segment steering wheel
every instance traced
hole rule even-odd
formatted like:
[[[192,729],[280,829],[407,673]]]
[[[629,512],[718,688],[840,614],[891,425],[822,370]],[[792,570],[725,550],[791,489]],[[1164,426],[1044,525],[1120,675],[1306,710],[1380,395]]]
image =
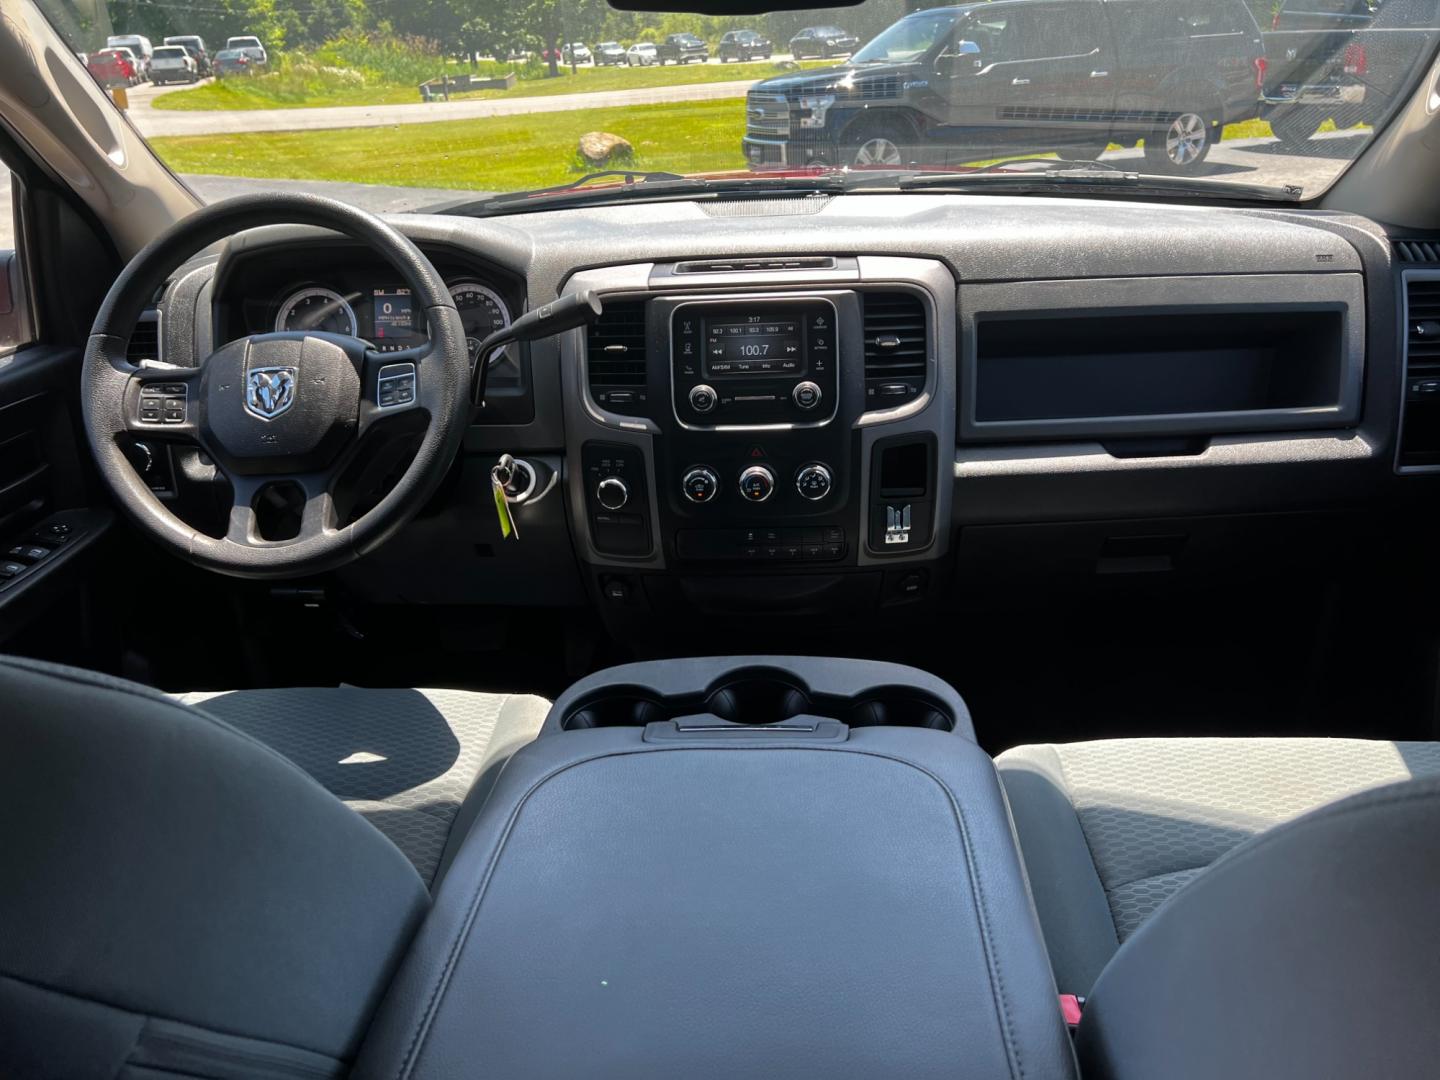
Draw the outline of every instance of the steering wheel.
[[[143,531],[191,563],[229,575],[253,578],[300,576],[334,568],[375,549],[414,516],[436,490],[459,449],[469,414],[469,354],[461,319],[442,277],[410,240],[369,212],[312,194],[245,195],[213,204],[186,217],[146,246],[120,274],[98,311],[84,355],[82,396],[85,431],[102,475],[120,505]],[[273,224],[319,225],[361,242],[386,259],[411,290],[429,325],[427,343],[401,352],[379,353],[358,338],[319,332],[262,333],[227,342],[196,368],[134,365],[125,358],[128,341],[140,316],[170,272],[197,251],[243,230]],[[181,521],[159,500],[130,464],[121,442],[135,437],[185,443],[202,448],[232,485],[233,497],[224,536],[212,536]],[[412,460],[382,498],[349,524],[338,520],[335,487],[367,433],[383,425],[407,432],[424,425]],[[303,503],[296,536],[276,541],[262,538],[255,509],[257,500],[278,484]]]

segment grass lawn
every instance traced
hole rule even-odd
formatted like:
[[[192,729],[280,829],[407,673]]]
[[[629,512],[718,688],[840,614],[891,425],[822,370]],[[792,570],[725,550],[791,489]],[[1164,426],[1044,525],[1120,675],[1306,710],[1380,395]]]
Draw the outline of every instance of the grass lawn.
[[[689,173],[745,167],[739,144],[745,123],[743,98],[718,101],[597,109],[372,128],[199,136],[154,137],[150,143],[176,172],[255,177],[351,181],[377,184],[504,191],[564,183],[583,174],[576,161],[578,136],[592,130],[607,130],[627,138],[637,150],[633,167]]]
[[[219,79],[203,86],[158,95],[152,102],[152,108],[192,111],[298,108],[345,105],[376,105],[420,102],[417,85],[382,84],[340,87],[297,95],[293,88],[270,76]],[[573,76],[566,66],[559,77],[521,80],[511,90],[492,90],[453,95],[451,100],[481,100],[489,98],[509,98],[760,79],[781,73],[772,61],[740,64],[712,64],[637,68],[581,66]],[[826,66],[820,61],[804,61],[802,67]]]
[[[286,179],[344,181],[387,185],[505,191],[553,185],[575,179],[586,171],[576,157],[578,136],[592,130],[609,131],[627,138],[637,150],[631,167],[689,173],[745,168],[740,146],[745,121],[743,97],[716,101],[617,107],[367,128],[152,138],[151,144],[176,172]],[[1225,140],[1270,136],[1269,124],[1256,119],[1225,128]]]

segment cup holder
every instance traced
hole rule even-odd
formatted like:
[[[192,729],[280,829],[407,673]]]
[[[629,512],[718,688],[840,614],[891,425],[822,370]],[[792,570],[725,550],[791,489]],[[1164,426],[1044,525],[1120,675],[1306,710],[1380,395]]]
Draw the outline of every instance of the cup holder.
[[[577,703],[561,723],[564,730],[574,730],[611,727],[643,727],[647,724],[671,718],[669,710],[644,691],[636,687],[618,686],[605,689]]]
[[[776,724],[800,715],[816,713],[810,695],[791,682],[775,675],[753,674],[731,680],[710,693],[705,700],[705,710],[726,721],[749,725]]]
[[[884,726],[925,728],[953,732],[957,722],[949,705],[924,691],[903,685],[866,688],[863,692],[851,695],[809,690],[800,680],[781,670],[766,668],[728,672],[715,684],[696,692],[666,695],[630,683],[600,688],[578,700],[561,719],[562,730],[611,727],[639,727],[683,717],[709,714],[723,721],[750,726],[772,725],[805,715],[835,719],[853,728]]]
[[[945,731],[954,731],[955,721],[949,710],[939,701],[908,688],[896,687],[884,689],[853,703],[842,718],[851,728],[882,726],[917,727]]]

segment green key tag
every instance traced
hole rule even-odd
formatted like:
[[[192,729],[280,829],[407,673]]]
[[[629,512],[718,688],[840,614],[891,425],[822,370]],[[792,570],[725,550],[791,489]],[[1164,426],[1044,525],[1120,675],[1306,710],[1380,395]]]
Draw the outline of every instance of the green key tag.
[[[518,539],[518,529],[509,508],[509,501],[503,481],[497,473],[498,469],[492,469],[491,474],[492,492],[503,539]]]

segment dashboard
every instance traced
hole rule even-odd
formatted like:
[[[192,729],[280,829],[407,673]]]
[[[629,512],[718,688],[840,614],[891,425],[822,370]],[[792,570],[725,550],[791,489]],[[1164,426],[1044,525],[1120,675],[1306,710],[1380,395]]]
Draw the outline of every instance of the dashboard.
[[[1379,224],[1342,214],[1071,199],[944,196],[919,193],[614,205],[483,219],[416,214],[392,218],[442,270],[474,342],[526,309],[583,287],[600,294],[605,312],[593,326],[513,350],[473,422],[446,494],[403,533],[339,579],[368,600],[393,603],[595,605],[619,635],[707,620],[901,618],[916,605],[950,605],[1010,577],[1126,575],[1140,567],[1222,573],[1250,532],[1215,524],[1245,520],[1263,533],[1285,516],[1424,501],[1440,472],[1440,359],[1413,345],[1408,304],[1425,320],[1440,316],[1440,264],[1413,263]],[[316,328],[356,334],[380,348],[408,346],[424,335],[394,272],[329,234],[293,227],[236,236],[218,258],[183,267],[161,300],[166,359],[185,364],[240,333]],[[522,541],[501,542],[490,498],[489,467],[502,452],[522,461],[515,514]],[[183,467],[163,476],[183,502]]]
[[[225,337],[267,332],[316,330],[359,337],[380,351],[398,351],[422,343],[427,335],[422,314],[412,306],[409,289],[399,283],[395,272],[364,250],[339,242],[330,244],[280,245],[257,259],[233,261],[226,266],[216,323]],[[488,264],[455,252],[431,251],[461,315],[473,360],[484,337],[509,325],[524,299],[522,282]]]

